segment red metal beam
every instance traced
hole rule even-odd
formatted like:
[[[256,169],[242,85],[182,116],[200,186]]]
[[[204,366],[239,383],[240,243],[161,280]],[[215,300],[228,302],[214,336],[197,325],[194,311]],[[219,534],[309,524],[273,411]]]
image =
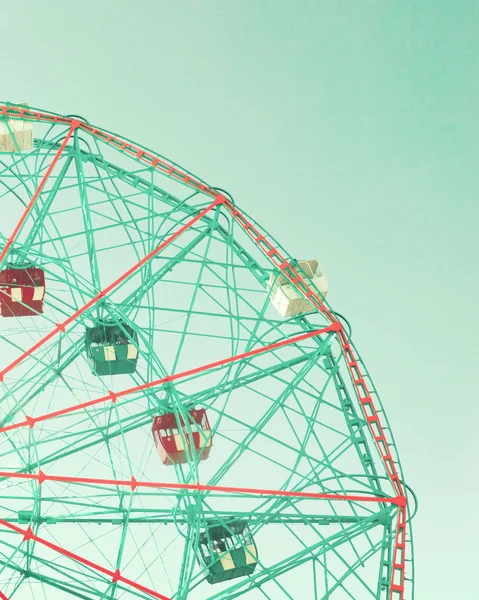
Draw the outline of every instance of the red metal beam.
[[[214,492],[232,494],[240,494],[279,497],[287,497],[303,499],[311,499],[335,501],[365,502],[374,503],[393,504],[403,507],[403,498],[398,496],[393,498],[353,494],[346,494],[324,493],[254,488],[208,485],[198,483],[194,484],[166,482],[156,482],[140,481],[133,477],[126,480],[80,477],[48,475],[40,470],[37,474],[31,473],[24,473],[0,472],[0,478],[17,479],[31,481],[37,481],[40,485],[47,481],[72,484],[82,484],[104,486],[127,487],[134,491],[139,488],[174,490],[187,490],[201,492]]]
[[[125,577],[121,575],[120,570],[113,571],[95,563],[79,555],[69,551],[49,541],[34,534],[30,527],[26,530],[0,518],[0,525],[16,533],[23,535],[23,542],[31,540],[92,569],[111,578],[112,583],[121,582],[137,590],[145,593],[154,598],[161,600],[171,600],[170,598]]]
[[[156,255],[209,212],[213,208],[224,201],[224,196],[217,196],[215,200],[207,207],[183,226],[177,231],[171,235],[155,249],[138,262],[112,283],[105,288],[83,306],[76,311],[62,323],[57,324],[55,328],[1,371],[0,372],[0,382],[4,380],[5,375],[11,371],[26,358],[62,331],[88,309],[92,307],[100,300],[106,296],[123,282],[123,281]]]
[[[30,201],[26,207],[21,217],[7,241],[3,249],[0,253],[0,265],[1,265],[10,248],[14,242],[25,221],[42,191],[53,170],[71,137],[74,131],[80,125],[79,121],[72,121],[70,128],[61,145],[44,175],[41,180]]]
[[[0,428],[0,434],[25,427],[33,428],[36,423],[45,421],[81,410],[110,401],[116,402],[118,398],[185,378],[194,375],[209,371],[238,361],[243,360],[299,342],[321,334],[340,330],[340,324],[336,323],[324,328],[315,330],[286,339],[280,341],[272,344],[197,367],[136,386],[117,392],[109,391],[109,394],[101,397],[36,417],[27,416],[25,421],[13,424]]]

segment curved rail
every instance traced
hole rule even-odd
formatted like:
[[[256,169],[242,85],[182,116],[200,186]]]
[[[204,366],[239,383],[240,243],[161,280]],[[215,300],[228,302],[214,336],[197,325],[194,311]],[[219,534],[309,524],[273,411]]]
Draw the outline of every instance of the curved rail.
[[[257,247],[281,273],[291,285],[333,324],[338,328],[338,337],[359,402],[391,483],[398,498],[398,518],[396,528],[389,596],[390,600],[404,600],[405,583],[407,513],[407,499],[389,443],[374,400],[367,385],[361,366],[361,360],[357,355],[347,334],[335,313],[330,309],[324,299],[301,275],[296,272],[280,246],[270,241],[270,236],[260,230],[230,199],[223,195],[196,176],[154,152],[112,132],[99,128],[77,119],[35,109],[8,103],[0,103],[0,115],[5,118],[65,125],[71,133],[75,128],[87,133],[123,154],[140,162],[168,177],[214,199],[214,203],[202,212],[201,216],[218,204],[222,204],[234,219],[253,241]],[[42,190],[38,188],[34,196],[26,208],[20,224],[9,239],[0,256],[0,261],[4,258],[15,237]],[[103,291],[87,305],[93,304],[103,296]],[[66,323],[59,324],[55,333],[63,329]],[[18,359],[7,370],[19,363]],[[49,172],[40,185],[44,185]],[[8,372],[4,369],[1,376]],[[53,169],[53,162],[49,171]],[[46,341],[45,337],[40,343]]]

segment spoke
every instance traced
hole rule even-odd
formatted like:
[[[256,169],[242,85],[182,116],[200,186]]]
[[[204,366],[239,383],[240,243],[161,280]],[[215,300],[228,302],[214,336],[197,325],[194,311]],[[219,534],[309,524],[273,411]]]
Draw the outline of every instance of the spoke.
[[[90,568],[98,572],[111,578],[113,583],[120,582],[160,600],[170,600],[169,598],[121,575],[119,570],[113,571],[95,563],[79,555],[69,551],[34,534],[31,528],[23,529],[0,518],[0,525],[16,533],[23,535],[23,542],[31,540]]]
[[[400,496],[394,498],[348,494],[335,494],[265,489],[234,487],[226,486],[197,484],[140,481],[133,477],[129,480],[100,479],[96,478],[47,475],[41,471],[37,474],[0,472],[0,477],[15,479],[34,480],[41,484],[47,481],[70,483],[116,486],[129,487],[133,493],[137,488],[145,488],[179,490],[189,490],[197,492],[218,492],[248,495],[255,495],[275,497],[285,497],[309,499],[318,499],[357,502],[389,503],[404,507],[404,498]]]
[[[116,280],[101,291],[83,306],[73,313],[71,316],[61,323],[57,324],[56,328],[49,333],[1,371],[0,372],[0,381],[3,381],[6,374],[10,372],[26,358],[31,355],[38,349],[45,345],[45,343],[54,337],[60,332],[65,332],[67,326],[74,322],[80,316],[106,296],[140,268],[165,248],[205,215],[218,204],[222,202],[224,198],[220,197],[168,238],[153,251],[151,252]]]
[[[3,249],[0,253],[0,265],[2,264],[6,256],[16,239],[16,237],[22,228],[35,203],[40,195],[46,183],[57,163],[64,150],[74,131],[79,125],[79,121],[73,121],[63,141],[52,162],[43,177],[39,185],[33,195],[29,203],[26,207],[21,217],[7,241]]]
[[[115,403],[119,398],[127,396],[134,393],[143,391],[189,377],[210,371],[255,356],[275,350],[326,333],[334,331],[338,331],[338,327],[335,323],[330,326],[322,329],[312,331],[253,350],[239,355],[227,358],[182,372],[167,376],[157,380],[120,391],[116,392],[110,391],[109,394],[96,399],[85,402],[44,415],[36,417],[27,417],[25,421],[0,428],[0,434],[17,429],[28,427],[32,428],[38,423],[68,414],[107,402],[111,402]]]

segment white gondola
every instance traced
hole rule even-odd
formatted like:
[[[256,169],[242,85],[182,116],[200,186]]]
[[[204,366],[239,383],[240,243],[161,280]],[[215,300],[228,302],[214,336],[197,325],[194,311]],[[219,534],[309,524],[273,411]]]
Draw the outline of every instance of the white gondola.
[[[277,276],[274,272],[270,278],[267,288],[270,294],[271,302],[283,317],[288,317],[311,312],[315,310],[312,304],[282,275]],[[298,268],[293,269],[302,276],[307,284],[312,284],[311,288],[315,291],[314,287],[318,289],[323,297],[326,297],[328,290],[328,281],[324,270],[318,260],[298,261]]]
[[[33,122],[13,119],[8,119],[8,121],[0,120],[0,152],[14,153],[18,151],[29,150],[33,149]]]

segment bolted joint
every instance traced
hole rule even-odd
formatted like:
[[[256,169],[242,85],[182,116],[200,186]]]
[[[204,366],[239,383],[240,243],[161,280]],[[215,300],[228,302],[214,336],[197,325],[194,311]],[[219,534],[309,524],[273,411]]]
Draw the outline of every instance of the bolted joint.
[[[25,532],[23,539],[24,542],[32,539],[35,537],[31,527],[28,527],[28,528]]]
[[[119,569],[117,569],[114,574],[112,579],[112,583],[114,583],[118,582],[121,578],[121,574]]]
[[[215,205],[227,203],[226,202],[227,200],[225,196],[221,194],[218,194],[215,198]]]

